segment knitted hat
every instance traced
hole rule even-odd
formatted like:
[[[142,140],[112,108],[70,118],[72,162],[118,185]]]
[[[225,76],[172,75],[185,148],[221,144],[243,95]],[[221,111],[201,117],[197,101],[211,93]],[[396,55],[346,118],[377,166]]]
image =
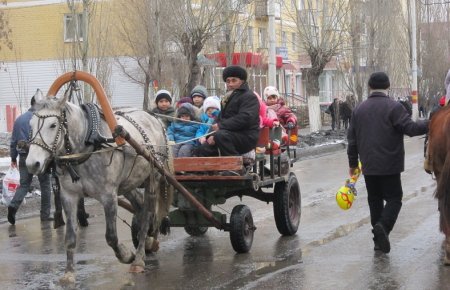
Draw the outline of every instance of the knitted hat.
[[[390,86],[390,82],[389,78],[386,73],[382,72],[374,72],[376,73],[372,73],[370,77],[368,82],[368,86],[372,89],[388,89]]]
[[[170,92],[166,90],[159,90],[158,92],[157,90],[155,102],[156,104],[162,99],[167,99],[171,104],[172,102],[172,98]]]
[[[278,99],[279,95],[279,92],[277,88],[273,86],[269,86],[264,89],[264,96],[266,99],[270,96],[275,95]]]
[[[229,77],[236,77],[244,81],[247,81],[247,71],[243,68],[239,66],[227,66],[223,71],[223,81],[226,82],[226,79]]]
[[[199,96],[203,98],[204,99],[208,97],[208,93],[206,88],[205,87],[201,85],[196,85],[192,90],[190,96],[192,99],[195,96]]]
[[[177,110],[177,116],[179,119],[181,115],[185,114],[190,116],[192,120],[193,118],[194,120],[194,111],[193,106],[189,103],[183,103]]]
[[[221,109],[220,102],[219,98],[216,96],[212,96],[207,98],[206,98],[203,103],[203,108],[202,106],[204,113],[209,108],[215,108],[219,110]]]
[[[176,106],[179,107],[183,104],[185,103],[189,103],[192,104],[192,99],[189,97],[184,97],[182,98],[177,102]]]

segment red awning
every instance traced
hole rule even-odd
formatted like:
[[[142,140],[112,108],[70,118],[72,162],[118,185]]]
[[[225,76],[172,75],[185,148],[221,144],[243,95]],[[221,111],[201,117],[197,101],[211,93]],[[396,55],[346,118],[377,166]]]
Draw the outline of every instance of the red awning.
[[[263,65],[267,67],[267,58],[263,58],[260,53],[244,52],[237,52],[232,54],[232,65],[239,65],[247,67],[254,67]],[[227,62],[225,53],[216,53],[212,54],[206,54],[205,56],[209,59],[213,60],[217,62],[218,66],[225,67]],[[276,56],[276,67],[280,69],[283,65],[282,58],[281,56]]]

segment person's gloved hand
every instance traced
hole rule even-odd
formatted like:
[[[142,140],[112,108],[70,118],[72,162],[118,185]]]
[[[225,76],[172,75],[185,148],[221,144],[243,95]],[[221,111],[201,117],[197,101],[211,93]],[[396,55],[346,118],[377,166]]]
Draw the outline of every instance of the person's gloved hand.
[[[171,146],[176,144],[175,141],[168,141],[168,145]]]
[[[288,122],[287,125],[288,130],[289,129],[293,129],[295,126],[293,122]]]

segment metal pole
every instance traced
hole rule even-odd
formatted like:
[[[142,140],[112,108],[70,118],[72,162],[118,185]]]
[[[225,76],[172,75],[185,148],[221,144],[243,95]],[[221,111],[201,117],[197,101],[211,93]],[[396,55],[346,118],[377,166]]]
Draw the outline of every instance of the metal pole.
[[[411,10],[410,16],[411,14],[411,42],[412,64],[412,83],[411,87],[412,105],[412,118],[415,122],[418,118],[418,93],[417,70],[417,41],[416,37],[417,33],[416,32],[417,28],[416,21],[416,0],[410,0]]]
[[[268,71],[268,85],[277,86],[276,81],[276,55],[275,48],[276,44],[275,33],[275,4],[274,0],[268,0],[268,28],[269,44],[269,48]]]

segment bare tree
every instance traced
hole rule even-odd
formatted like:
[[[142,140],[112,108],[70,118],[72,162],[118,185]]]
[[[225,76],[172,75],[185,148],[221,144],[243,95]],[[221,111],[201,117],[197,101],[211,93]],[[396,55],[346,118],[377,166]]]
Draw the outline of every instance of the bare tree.
[[[156,80],[160,86],[167,86],[167,84],[162,78],[163,64],[170,49],[171,45],[168,39],[168,23],[174,18],[169,16],[169,11],[166,4],[162,5],[160,0],[130,0],[121,2],[117,15],[117,22],[118,36],[124,46],[120,48],[126,51],[128,60],[131,59],[136,65],[129,66],[125,60],[117,57],[116,61],[121,68],[124,74],[132,81],[143,86],[144,97],[143,108],[148,109],[150,104],[149,99],[149,94],[152,82]]]
[[[445,93],[444,80],[447,72],[450,67],[450,49],[449,45],[450,41],[450,33],[448,13],[450,10],[450,3],[436,5],[429,1],[425,1],[420,4],[419,15],[420,23],[419,28],[420,44],[420,56],[418,59],[422,74],[419,78],[419,89],[420,87],[419,102],[423,105],[428,105],[429,109],[437,105],[439,98]]]
[[[9,26],[9,22],[4,10],[0,10],[0,52],[5,47],[11,50],[12,50],[13,46],[12,40],[10,39],[10,35],[12,32]],[[7,5],[7,1],[1,1],[0,4],[5,6]],[[1,58],[0,61],[2,61]]]
[[[409,89],[410,70],[411,72],[410,59],[410,49],[408,31],[407,18],[399,1],[379,0],[372,0],[364,2],[364,18],[367,34],[367,41],[361,45],[366,45],[365,60],[366,73],[369,74],[374,71],[386,71],[389,75],[391,82],[391,93],[400,95]]]
[[[73,33],[73,37],[70,43],[68,52],[63,47],[62,52],[62,61],[61,65],[63,71],[74,70],[80,69],[95,75],[102,85],[108,96],[111,96],[110,87],[109,83],[111,74],[111,61],[106,56],[107,52],[106,48],[109,44],[108,39],[110,24],[109,26],[108,18],[100,15],[109,15],[109,13],[102,13],[98,10],[105,8],[102,4],[92,0],[82,0],[81,5],[74,0],[67,0],[67,4],[70,11],[70,18],[66,19],[67,29]],[[82,92],[83,96],[85,102],[92,102],[94,97],[94,93],[88,84],[84,84]],[[81,68],[79,63],[81,60]]]
[[[218,0],[172,0],[166,3],[170,8],[176,21],[172,21],[169,25],[173,34],[173,40],[178,46],[180,50],[186,58],[188,69],[188,76],[187,83],[184,89],[184,93],[189,92],[193,87],[199,83],[201,76],[201,70],[197,60],[198,55],[203,49],[207,41],[211,38],[230,22],[229,17],[234,14],[229,12],[235,10],[239,11],[249,1],[241,0],[232,0],[228,1]]]
[[[311,63],[311,67],[303,69],[303,77],[306,82],[306,89],[307,95],[315,96],[319,96],[319,78],[328,62],[341,51],[343,45],[348,39],[347,25],[348,9],[348,0],[337,0],[333,1],[325,0],[314,1],[310,0],[303,0],[304,7],[296,7],[297,14],[288,16],[296,23],[299,39],[300,46],[308,55]],[[298,5],[298,1],[295,1],[295,5]]]

